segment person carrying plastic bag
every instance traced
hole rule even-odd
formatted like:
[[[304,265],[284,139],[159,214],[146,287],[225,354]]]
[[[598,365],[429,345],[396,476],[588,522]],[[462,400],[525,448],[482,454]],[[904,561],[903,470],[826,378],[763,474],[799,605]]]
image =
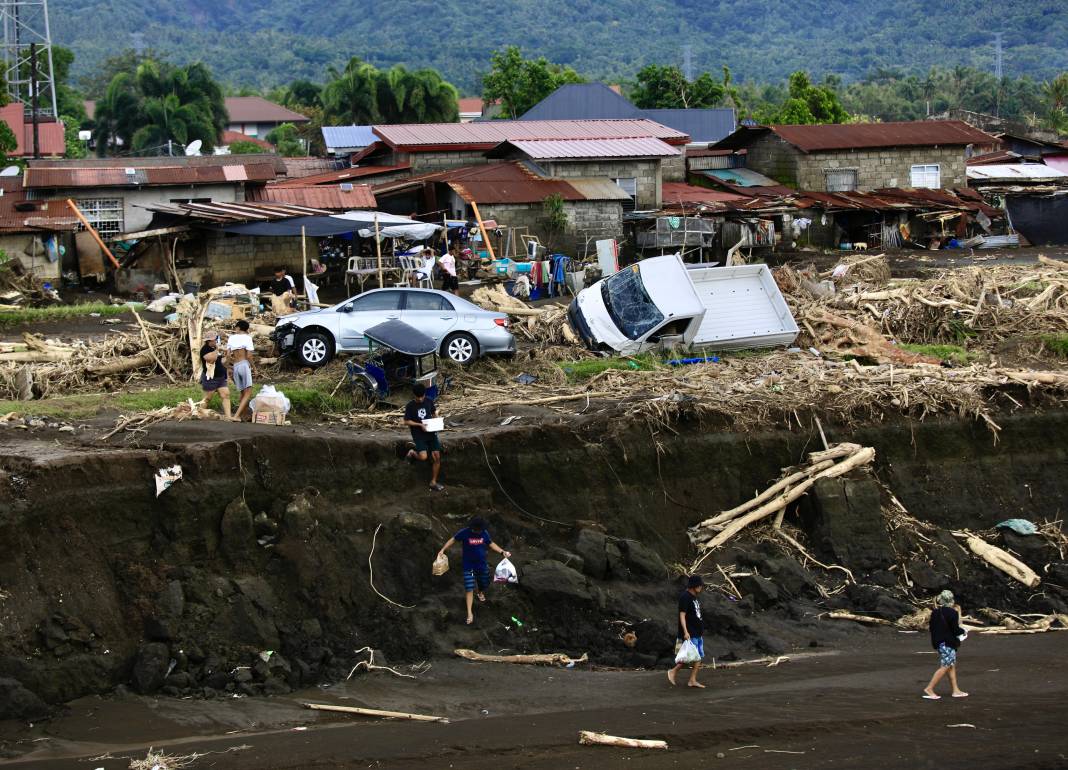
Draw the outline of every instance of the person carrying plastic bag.
[[[677,672],[684,666],[690,664],[692,668],[688,683],[690,687],[705,688],[696,680],[704,654],[703,647],[703,621],[699,597],[704,587],[703,578],[699,575],[690,575],[687,580],[687,588],[679,595],[678,608],[678,624],[676,648],[676,664],[667,674],[670,683],[675,686]]]
[[[485,602],[486,598],[484,593],[490,582],[489,568],[486,559],[487,549],[491,549],[503,555],[506,560],[512,555],[494,543],[487,529],[484,519],[476,516],[470,520],[469,524],[444,543],[437,556],[439,560],[454,543],[460,543],[462,547],[462,565],[467,615],[466,622],[469,626],[474,622],[473,607],[476,585],[478,589],[477,595],[480,602]]]

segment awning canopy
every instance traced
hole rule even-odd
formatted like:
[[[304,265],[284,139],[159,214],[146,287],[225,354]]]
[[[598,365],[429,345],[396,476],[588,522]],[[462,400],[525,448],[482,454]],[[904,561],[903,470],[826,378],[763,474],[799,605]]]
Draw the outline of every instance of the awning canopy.
[[[434,225],[391,214],[367,211],[349,211],[339,215],[302,216],[279,220],[227,225],[217,228],[224,232],[244,235],[269,237],[306,235],[316,237],[358,233],[363,237],[370,237],[374,235],[376,216],[379,223],[379,230],[383,237],[406,237],[422,241],[441,229],[441,225]]]
[[[369,339],[404,354],[418,356],[425,355],[436,351],[437,347],[433,339],[411,326],[399,320],[389,320],[365,330],[364,335]]]

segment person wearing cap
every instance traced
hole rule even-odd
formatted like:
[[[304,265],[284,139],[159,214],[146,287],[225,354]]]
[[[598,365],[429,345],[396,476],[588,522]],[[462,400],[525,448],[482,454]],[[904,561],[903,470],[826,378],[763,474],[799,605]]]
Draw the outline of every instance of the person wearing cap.
[[[699,575],[692,575],[687,578],[687,588],[679,595],[677,640],[675,650],[677,655],[684,641],[690,641],[695,645],[701,658],[703,658],[703,621],[699,597],[704,587],[703,578]],[[689,687],[704,688],[705,686],[696,680],[701,664],[699,660],[693,664],[688,683]],[[676,684],[676,674],[686,664],[678,663],[666,674],[672,686]]]
[[[511,554],[493,542],[484,520],[476,516],[469,521],[468,526],[458,532],[446,542],[439,551],[438,558],[444,557],[446,551],[455,543],[459,542],[462,546],[462,567],[464,582],[467,615],[466,624],[470,625],[474,622],[473,607],[476,585],[478,601],[483,602],[487,599],[484,593],[490,582],[489,568],[486,558],[487,549],[491,549],[500,554],[505,558],[510,558]]]
[[[955,600],[954,595],[948,590],[943,590],[936,599],[936,607],[932,610],[929,625],[932,647],[939,653],[940,664],[923,693],[923,699],[936,700],[942,698],[934,692],[934,688],[943,677],[948,674],[952,690],[952,698],[965,698],[969,695],[958,687],[956,667],[957,651],[966,633],[960,626],[960,610],[954,606]]]
[[[217,392],[220,398],[224,417],[228,420],[232,419],[229,391],[227,386],[228,376],[223,357],[218,349],[219,337],[216,332],[212,332],[204,337],[200,355],[202,370],[200,377],[200,383],[204,394],[202,402],[206,407],[213,396]]]

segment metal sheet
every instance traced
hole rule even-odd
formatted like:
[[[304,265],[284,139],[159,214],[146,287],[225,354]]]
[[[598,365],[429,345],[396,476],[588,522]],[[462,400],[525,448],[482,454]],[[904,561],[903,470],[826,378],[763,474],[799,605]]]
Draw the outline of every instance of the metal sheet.
[[[513,140],[502,144],[498,151],[513,147],[533,159],[538,160],[569,158],[583,159],[592,158],[620,158],[671,157],[680,155],[679,151],[656,137],[639,137],[637,138],[596,139],[542,140]]]
[[[489,149],[510,140],[557,139],[593,139],[637,137],[655,137],[673,144],[685,143],[688,139],[687,135],[650,120],[640,119],[617,120],[562,120],[528,121],[495,120],[482,122],[394,125],[374,126],[375,133],[395,149],[425,149],[432,146],[463,146],[472,149]]]

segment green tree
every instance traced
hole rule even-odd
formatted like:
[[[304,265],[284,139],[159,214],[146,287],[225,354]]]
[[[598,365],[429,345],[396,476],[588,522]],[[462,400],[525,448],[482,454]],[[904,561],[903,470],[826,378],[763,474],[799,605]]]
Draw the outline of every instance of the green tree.
[[[0,120],[0,166],[4,166],[8,165],[8,155],[16,150],[18,144],[16,136],[10,127],[4,122]]]
[[[140,123],[142,97],[138,89],[135,75],[123,72],[116,74],[101,99],[97,101],[94,119],[94,139],[98,155],[104,156],[116,151],[123,145],[127,145]]]
[[[722,103],[726,94],[725,84],[714,79],[709,73],[705,72],[692,81],[687,80],[679,66],[650,64],[637,72],[637,83],[631,94],[631,99],[637,107],[645,109],[666,108],[708,108],[718,106]],[[725,77],[729,77],[729,70],[725,70]]]
[[[1044,84],[1042,90],[1046,111],[1043,124],[1051,130],[1063,133],[1068,133],[1068,72],[1061,74]]]
[[[323,87],[308,80],[297,80],[284,87],[279,95],[278,102],[291,109],[298,111],[303,111],[316,108],[321,108]]]
[[[372,65],[353,56],[342,71],[332,68],[328,71],[330,79],[324,88],[321,96],[324,110],[324,120],[342,124],[364,125],[376,122],[377,112],[377,80],[378,70]]]
[[[386,71],[379,71],[377,75],[376,108],[379,123],[420,123],[453,122],[458,119],[458,93],[455,87],[443,80],[437,71],[426,69],[409,71],[401,65],[397,65]]]
[[[254,142],[246,140],[238,140],[230,143],[229,148],[230,153],[235,155],[242,154],[261,154],[266,153],[265,148]]]
[[[216,141],[217,134],[207,114],[195,104],[182,102],[177,94],[168,93],[162,96],[147,97],[141,105],[142,124],[131,137],[131,145],[134,151],[151,154],[171,154],[180,153],[185,145],[198,139],[210,150]]]
[[[765,122],[783,124],[807,124],[844,123],[850,119],[849,113],[845,110],[835,89],[836,82],[832,81],[819,86],[813,85],[807,73],[802,71],[796,71],[789,77],[788,97],[778,110],[765,117]]]
[[[65,142],[65,157],[76,159],[88,157],[88,151],[85,142],[79,139],[79,133],[81,122],[77,117],[69,115],[63,115],[60,119],[64,126]]]
[[[266,140],[275,146],[277,153],[285,157],[300,157],[306,154],[304,145],[297,128],[293,123],[283,123],[267,134]]]
[[[482,96],[485,103],[501,102],[501,111],[498,117],[516,119],[562,85],[587,81],[570,67],[550,63],[543,56],[536,59],[524,59],[518,46],[509,46],[502,50],[494,51],[491,58],[491,70],[482,77],[483,92]]]

